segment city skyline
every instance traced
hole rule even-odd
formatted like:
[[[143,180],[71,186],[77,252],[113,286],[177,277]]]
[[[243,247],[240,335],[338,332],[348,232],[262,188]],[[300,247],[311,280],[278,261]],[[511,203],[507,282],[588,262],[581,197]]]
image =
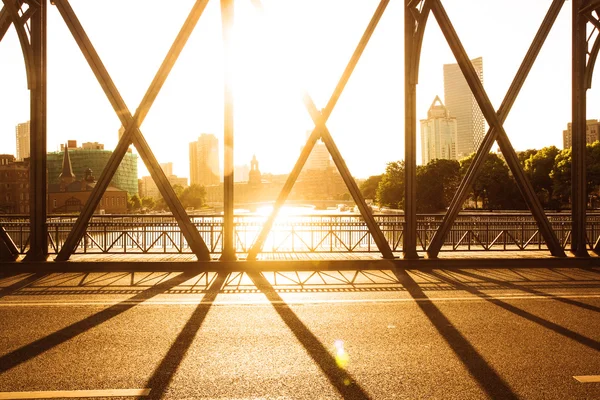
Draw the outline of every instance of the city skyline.
[[[344,17],[336,20],[339,28],[331,33],[326,22],[338,12],[340,1],[290,3],[285,6],[264,0],[265,14],[257,12],[249,2],[236,2],[236,97],[235,164],[246,163],[255,153],[265,169],[274,173],[289,173],[305,140],[304,132],[313,126],[301,102],[300,86],[305,86],[319,107],[324,105],[376,7],[377,1],[364,1],[347,8]],[[328,126],[353,175],[361,178],[383,172],[386,162],[403,159],[403,56],[400,48],[402,4],[391,1],[330,120]],[[222,144],[222,57],[218,3],[210,2],[181,57],[142,127],[142,131],[160,161],[177,160],[177,155],[187,151],[185,146],[201,132],[214,132]],[[151,0],[140,7],[136,1],[125,3],[122,15],[109,15],[110,7],[99,10],[76,1],[73,5],[130,108],[134,110],[192,3],[183,1],[166,11]],[[82,142],[104,140],[108,150],[115,145],[120,124],[55,9],[49,8],[49,32],[48,147],[50,152],[71,136]],[[570,8],[565,5],[504,127],[517,151],[554,145],[560,148],[564,126],[571,120],[570,93]],[[499,5],[489,1],[478,2],[477,15],[493,14],[499,17],[491,21],[462,12],[460,1],[445,0],[444,4],[469,54],[484,57],[486,65],[486,89],[494,107],[498,107],[550,3],[540,0],[523,3],[512,0]],[[22,58],[15,33],[12,27],[0,44],[0,85],[9,95],[0,100],[5,113],[0,116],[0,153],[11,153],[14,148],[14,125],[28,119],[28,100]],[[424,118],[431,101],[444,88],[440,71],[443,64],[456,63],[433,18],[426,29],[417,97],[417,117]],[[130,12],[142,13],[137,31],[100,32],[108,17],[118,26]],[[600,105],[600,94],[594,85],[588,93],[588,115],[595,118]],[[133,59],[128,44],[121,43],[124,34],[143,49],[150,45],[158,51],[136,53]],[[152,21],[159,11],[165,22],[165,29],[158,32],[143,20]],[[188,163],[177,163],[174,173],[179,176],[189,176]],[[511,4],[521,7],[523,14],[506,16]],[[482,33],[493,31],[493,27],[507,32],[501,37]],[[534,110],[545,110],[544,119],[533,118]],[[269,34],[274,28],[280,32],[276,38]],[[59,66],[69,64],[71,73]],[[504,23],[511,20],[508,31]],[[276,144],[279,151],[269,150]],[[145,169],[140,162],[141,176]]]

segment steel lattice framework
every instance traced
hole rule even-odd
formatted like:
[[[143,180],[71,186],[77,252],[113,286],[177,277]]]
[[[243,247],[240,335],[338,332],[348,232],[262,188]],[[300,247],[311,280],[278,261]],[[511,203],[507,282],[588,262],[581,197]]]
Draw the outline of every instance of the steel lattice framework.
[[[4,6],[0,10],[0,41],[12,24],[16,30],[25,62],[31,106],[30,227],[29,250],[24,261],[46,261],[48,257],[48,230],[46,222],[46,74],[47,10],[50,4],[56,7],[97,79],[125,130],[82,211],[56,257],[56,261],[68,261],[84,236],[92,216],[129,146],[134,145],[159,189],[191,250],[201,262],[210,260],[209,249],[182,206],[144,137],[140,127],[206,7],[208,0],[197,0],[147,90],[139,106],[133,114],[128,108],[68,0],[2,0]],[[553,0],[499,109],[494,109],[444,8],[442,0],[404,0],[405,110],[405,214],[402,251],[405,259],[417,259],[416,166],[416,92],[422,43],[428,19],[433,16],[440,27],[477,102],[490,127],[476,154],[427,250],[429,258],[436,258],[493,144],[497,142],[528,206],[550,253],[556,257],[566,257],[565,252],[520,164],[503,125],[565,1]],[[585,222],[586,218],[586,177],[585,150],[586,92],[591,86],[591,78],[600,47],[600,0],[572,0],[572,128],[572,212],[571,251],[578,259],[587,257]],[[394,254],[359,190],[326,124],[390,0],[381,0],[324,109],[319,110],[308,93],[304,92],[304,104],[314,123],[314,128],[278,197],[273,210],[248,252],[248,260],[256,260],[281,209],[317,141],[323,140],[384,259],[394,259]],[[233,206],[233,92],[229,65],[232,61],[231,31],[234,21],[233,0],[220,0],[225,63],[224,86],[224,205],[222,254],[221,261],[236,261]],[[0,225],[0,246],[4,247],[7,260],[16,260],[19,251],[4,228]],[[252,0],[253,4],[262,10],[261,0]],[[600,245],[596,243],[593,250],[598,252]]]

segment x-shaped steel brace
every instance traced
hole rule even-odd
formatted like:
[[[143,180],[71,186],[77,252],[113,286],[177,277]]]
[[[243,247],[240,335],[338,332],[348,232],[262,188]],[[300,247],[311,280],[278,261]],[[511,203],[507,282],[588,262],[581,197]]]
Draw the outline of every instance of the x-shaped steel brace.
[[[209,250],[196,228],[191,222],[140,130],[141,125],[184,46],[206,6],[208,0],[197,0],[173,44],[154,78],[134,115],[131,114],[110,76],[67,0],[55,0],[55,4],[89,64],[125,129],[124,133],[118,143],[82,211],[56,258],[57,262],[67,260],[74,251],[85,232],[86,227],[126,152],[130,144],[134,144],[178,223],[181,230],[190,247],[201,262],[210,260]]]
[[[277,199],[272,212],[263,226],[247,256],[247,260],[255,260],[261,250],[281,207],[282,207],[318,139],[322,138],[331,154],[333,159],[361,213],[379,249],[385,258],[390,259],[394,257],[389,245],[378,226],[348,169],[327,128],[326,123],[334,108],[383,13],[390,0],[381,0],[372,18],[326,106],[320,114],[309,95],[305,93],[304,97],[305,105],[315,123],[315,126],[304,147],[292,171],[288,177]]]
[[[432,0],[432,11],[446,39],[452,50],[478,104],[490,126],[489,130],[481,144],[473,161],[456,194],[448,211],[445,216],[428,249],[429,256],[436,257],[451,226],[459,212],[471,186],[475,179],[485,158],[491,149],[493,144],[497,140],[501,150],[523,196],[534,217],[552,255],[564,257],[565,253],[552,228],[547,218],[531,184],[520,165],[517,155],[512,146],[502,125],[505,120],[546,37],[565,0],[554,0],[499,110],[495,112],[484,88],[477,76],[475,71],[442,5],[440,0]]]

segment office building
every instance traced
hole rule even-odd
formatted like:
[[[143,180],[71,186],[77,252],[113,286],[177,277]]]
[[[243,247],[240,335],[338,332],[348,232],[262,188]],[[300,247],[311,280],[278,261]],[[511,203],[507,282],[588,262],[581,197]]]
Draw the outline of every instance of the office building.
[[[586,143],[591,144],[596,141],[600,140],[600,121],[592,119],[590,120],[586,120]],[[567,126],[567,130],[563,130],[563,149],[572,148],[572,124],[570,121]]]
[[[421,144],[422,164],[425,165],[434,159],[457,159],[456,145],[457,139],[457,122],[455,117],[451,117],[448,110],[437,95],[428,111],[427,119],[421,120]]]
[[[198,140],[189,144],[190,178],[190,185],[196,184],[206,186],[219,184],[220,180],[219,163],[219,155],[218,140],[213,134],[200,134]]]
[[[171,162],[167,162],[165,163],[161,163],[159,164],[161,168],[167,177],[174,175],[173,172],[173,163]]]
[[[8,213],[9,214],[25,214],[30,212],[29,199],[29,161],[16,161],[14,155],[0,154],[0,214]]]
[[[30,121],[26,121],[28,122],[18,124],[16,127],[16,161],[22,161],[30,156]]]
[[[459,64],[446,64],[443,66],[444,78],[444,88],[445,104],[451,117],[455,117],[457,125],[456,158],[459,159],[466,157],[477,150],[485,134],[485,119],[458,65]],[[482,58],[480,57],[475,59],[471,60],[473,66],[482,84],[483,84],[483,67]]]
[[[79,148],[76,140],[69,140],[67,144],[69,151],[70,160],[74,174],[79,177],[85,177],[87,169],[90,169],[99,176],[106,166],[113,152],[110,150],[105,150],[104,145],[96,142],[85,143]],[[116,171],[111,181],[111,185],[118,189],[124,190],[131,196],[138,194],[138,172],[137,168],[138,156],[129,149],[128,150]],[[65,144],[61,144],[61,151],[47,153],[48,184],[60,184],[59,177],[62,169],[65,148]]]

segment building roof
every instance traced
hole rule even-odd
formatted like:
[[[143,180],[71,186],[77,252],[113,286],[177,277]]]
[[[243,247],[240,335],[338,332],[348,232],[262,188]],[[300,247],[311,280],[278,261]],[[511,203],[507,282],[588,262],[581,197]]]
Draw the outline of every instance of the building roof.
[[[68,150],[68,146],[65,146],[64,151],[62,170],[61,174],[59,175],[59,179],[63,179],[68,178],[75,179],[75,175],[73,172],[72,167],[69,156]]]
[[[85,186],[86,187],[82,188],[82,181],[74,181],[69,184],[65,186],[65,191],[61,190],[61,184],[48,184],[48,193],[73,192],[87,192],[91,191],[95,186],[97,182],[85,182]],[[105,192],[126,192],[120,189],[113,186],[108,186]]]

